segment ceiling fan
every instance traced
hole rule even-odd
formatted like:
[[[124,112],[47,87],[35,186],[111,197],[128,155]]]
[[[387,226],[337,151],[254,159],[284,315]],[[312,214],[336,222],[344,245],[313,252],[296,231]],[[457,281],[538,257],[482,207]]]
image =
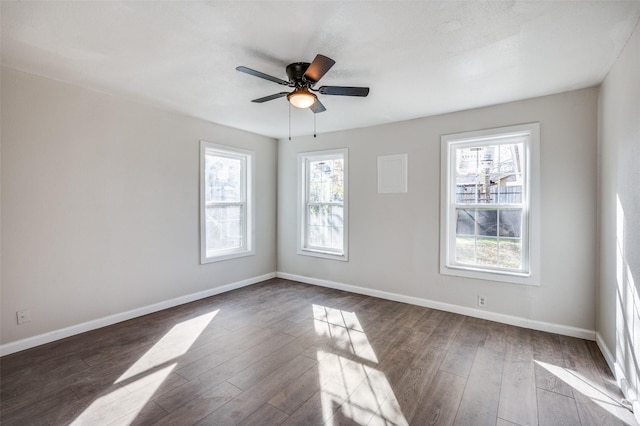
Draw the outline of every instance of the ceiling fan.
[[[327,110],[314,92],[326,95],[332,95],[366,97],[369,92],[369,87],[322,86],[317,89],[313,88],[316,84],[329,70],[335,64],[334,60],[318,53],[312,63],[302,62],[291,63],[286,68],[286,73],[289,79],[288,81],[242,66],[235,67],[237,71],[261,78],[286,86],[294,88],[293,92],[282,92],[252,100],[252,102],[261,103],[286,96],[290,104],[298,108],[308,108],[316,114]]]

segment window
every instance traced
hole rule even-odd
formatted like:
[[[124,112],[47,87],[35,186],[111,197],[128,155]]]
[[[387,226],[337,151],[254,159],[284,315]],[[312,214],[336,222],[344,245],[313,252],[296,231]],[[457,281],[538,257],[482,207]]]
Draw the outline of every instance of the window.
[[[348,255],[347,226],[348,222],[347,205],[347,160],[348,153],[346,149],[302,153],[298,154],[298,164],[300,189],[299,194],[299,216],[298,254],[348,261]]]
[[[201,143],[200,162],[201,264],[254,254],[253,231],[253,152],[214,144],[203,141]]]
[[[460,276],[535,285],[539,281],[538,272],[539,248],[538,238],[539,124],[534,124],[441,136],[442,178],[441,274]]]

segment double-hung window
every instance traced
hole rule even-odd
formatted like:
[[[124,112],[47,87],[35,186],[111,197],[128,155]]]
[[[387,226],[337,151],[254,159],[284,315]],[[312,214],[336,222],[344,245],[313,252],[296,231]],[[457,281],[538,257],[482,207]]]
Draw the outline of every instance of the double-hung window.
[[[348,261],[348,215],[347,198],[348,188],[347,181],[348,175],[347,170],[348,154],[347,149],[337,149],[324,151],[301,153],[298,156],[299,207],[298,216],[299,220],[298,229],[298,254]]]
[[[539,171],[539,125],[535,123],[524,125],[441,136],[442,195],[441,256],[440,271],[444,274],[525,284],[537,284],[539,280],[538,274],[539,248],[539,198],[538,193]]]
[[[253,230],[254,224],[253,206],[254,202],[253,179],[253,168],[254,156],[253,152],[202,141],[200,155],[200,182],[201,264],[254,254]]]

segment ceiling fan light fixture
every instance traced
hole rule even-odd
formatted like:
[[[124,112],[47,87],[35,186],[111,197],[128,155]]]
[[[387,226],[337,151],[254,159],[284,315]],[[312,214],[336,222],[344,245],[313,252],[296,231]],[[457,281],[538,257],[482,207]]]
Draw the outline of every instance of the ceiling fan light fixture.
[[[316,95],[310,92],[307,89],[303,88],[301,89],[297,89],[287,95],[288,101],[295,107],[303,109],[308,108],[314,104],[317,98]]]

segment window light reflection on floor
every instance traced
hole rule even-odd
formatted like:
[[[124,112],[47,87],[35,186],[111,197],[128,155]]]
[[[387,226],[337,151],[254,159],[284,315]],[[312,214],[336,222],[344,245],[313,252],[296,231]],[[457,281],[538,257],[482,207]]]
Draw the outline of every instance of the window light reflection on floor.
[[[123,374],[114,383],[111,391],[93,401],[90,406],[73,421],[72,425],[86,425],[107,424],[116,421],[120,424],[129,424],[133,421],[177,365],[177,361],[180,356],[185,354],[210,323],[218,312],[217,310],[182,322],[176,325],[169,331],[142,356]],[[121,402],[124,398],[128,401],[125,405]]]
[[[544,362],[535,360],[534,362],[539,365],[583,395],[608,412],[624,422],[631,424],[635,423],[633,415],[621,402],[611,397],[606,390],[591,380],[575,371]]]
[[[313,305],[314,325],[317,335],[331,339],[336,350],[332,352],[318,350],[317,354],[323,415],[323,421],[328,425],[342,423],[339,418],[346,418],[359,424],[408,424],[385,374],[376,368],[378,359],[366,335],[354,313],[317,305]]]

